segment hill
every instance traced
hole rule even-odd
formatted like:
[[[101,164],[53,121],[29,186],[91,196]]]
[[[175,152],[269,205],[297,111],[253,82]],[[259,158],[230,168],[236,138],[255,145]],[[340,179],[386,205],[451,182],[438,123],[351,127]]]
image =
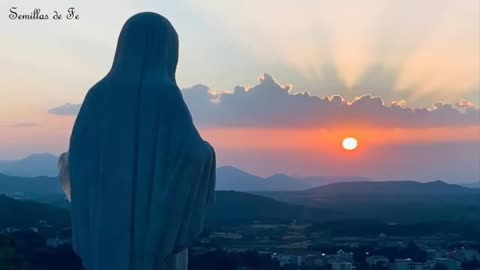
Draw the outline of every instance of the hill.
[[[29,201],[17,200],[0,194],[0,228],[6,228],[10,227],[19,228],[26,228],[38,225],[39,222],[43,220],[53,225],[68,225],[70,222],[69,210],[58,208],[48,205]]]
[[[357,177],[335,177],[321,176],[299,177],[290,176],[285,174],[275,174],[266,178],[260,177],[246,172],[231,166],[217,167],[217,183],[216,190],[223,190],[246,191],[290,191],[303,190],[336,182],[349,181],[356,181],[367,180],[367,178]]]
[[[233,167],[220,167],[217,172],[217,189],[261,190],[247,193],[228,191],[217,191],[217,203],[214,207],[214,211],[210,218],[217,221],[225,220],[264,219],[293,219],[324,220],[349,218],[354,219],[378,219],[385,222],[416,222],[445,220],[458,221],[480,221],[480,189],[469,188],[437,181],[426,183],[421,183],[413,181],[396,181],[374,182],[370,181],[340,182],[303,190],[287,191],[304,184],[294,178],[283,174],[278,174],[265,179],[242,171]],[[58,180],[53,177],[14,177],[0,174],[0,193],[12,197],[46,203],[59,207],[68,208],[69,204],[65,199]]]
[[[299,177],[291,176],[284,174],[276,174],[265,178],[254,175],[231,166],[217,167],[217,190],[252,191],[288,191],[303,190],[336,182],[351,182],[368,180],[367,178],[357,177],[339,177],[321,176]],[[10,161],[0,161],[0,174],[19,177],[32,177],[43,176],[56,177],[58,173],[57,168],[58,157],[50,154],[34,154],[26,158],[20,160]]]
[[[216,190],[223,190],[246,191],[274,191],[297,190],[302,190],[318,186],[312,182],[302,181],[284,174],[276,174],[266,178],[260,177],[246,172],[231,166],[226,166],[217,168],[217,181]]]
[[[246,193],[230,191],[216,191],[216,203],[208,212],[206,219],[207,222],[216,223],[249,222],[256,220],[278,222],[289,222],[293,220],[303,221],[303,220],[323,222],[331,220],[341,215],[329,210],[302,206],[291,205],[283,202],[279,202],[272,199]],[[50,205],[36,202],[14,199],[0,194],[0,228],[9,227],[26,227],[35,226],[40,220],[44,220],[51,224],[59,224],[68,225],[70,221],[69,213],[69,209],[65,208],[61,208],[64,204],[56,205]]]
[[[344,213],[352,218],[371,219],[378,219],[395,222],[415,222],[429,220],[479,220],[478,212],[480,211],[480,190],[449,184],[439,181],[424,183],[409,181],[391,181],[387,182],[364,182],[336,183],[303,191],[281,192],[256,192],[255,194],[266,196],[281,201],[313,207],[321,207]]]
[[[23,159],[11,161],[0,161],[0,173],[8,175],[24,177],[49,176],[57,176],[57,165],[58,157],[50,154],[33,154]]]
[[[289,204],[268,198],[247,193],[231,191],[216,191],[216,203],[208,213],[207,221],[214,222],[225,222],[248,221],[256,220],[269,221],[279,221],[288,222],[293,220],[324,221],[330,220],[341,217],[341,214],[335,212],[330,210]]]
[[[461,185],[467,187],[472,188],[479,188],[480,190],[480,182],[473,182],[471,183],[466,183]]]
[[[19,177],[0,174],[0,193],[11,197],[25,199],[35,200],[41,198],[60,195],[63,196],[63,192],[59,183],[58,179],[55,177],[48,177],[44,176],[38,177]]]

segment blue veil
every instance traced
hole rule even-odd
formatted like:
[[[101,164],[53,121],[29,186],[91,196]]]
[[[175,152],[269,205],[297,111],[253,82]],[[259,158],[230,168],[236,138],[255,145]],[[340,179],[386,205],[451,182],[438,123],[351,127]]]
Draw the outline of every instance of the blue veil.
[[[201,231],[206,208],[214,200],[215,172],[215,154],[213,148],[201,138],[194,125],[190,114],[175,80],[175,73],[178,57],[178,37],[174,29],[167,19],[155,13],[140,13],[130,18],[121,31],[113,64],[109,73],[89,90],[75,122],[70,141],[69,160],[70,169],[73,243],[74,249],[82,259],[87,270],[153,270],[169,268],[168,261],[191,245]]]

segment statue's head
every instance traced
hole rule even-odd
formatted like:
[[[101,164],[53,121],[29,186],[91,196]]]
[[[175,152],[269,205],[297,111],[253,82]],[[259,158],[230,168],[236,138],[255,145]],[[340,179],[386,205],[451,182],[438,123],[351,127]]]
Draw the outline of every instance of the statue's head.
[[[121,31],[118,41],[114,60],[111,72],[127,72],[130,70],[140,69],[143,73],[155,72],[157,76],[164,76],[170,80],[175,81],[175,72],[178,59],[178,36],[175,30],[169,21],[161,15],[150,12],[143,12],[135,15],[128,19]]]

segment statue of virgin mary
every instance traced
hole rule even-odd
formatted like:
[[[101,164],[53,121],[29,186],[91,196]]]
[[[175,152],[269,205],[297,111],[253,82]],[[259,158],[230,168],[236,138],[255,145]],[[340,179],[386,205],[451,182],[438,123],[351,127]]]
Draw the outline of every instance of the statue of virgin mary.
[[[76,120],[71,136],[69,153],[60,156],[60,178],[68,197],[71,189],[73,248],[81,258],[87,270],[187,270],[187,249],[200,234],[207,206],[213,203],[215,182],[215,154],[213,148],[202,139],[194,125],[190,114],[175,80],[175,73],[178,57],[178,35],[168,20],[156,13],[140,13],[130,18],[125,24],[120,35],[112,67],[108,74],[91,88],[86,96]]]

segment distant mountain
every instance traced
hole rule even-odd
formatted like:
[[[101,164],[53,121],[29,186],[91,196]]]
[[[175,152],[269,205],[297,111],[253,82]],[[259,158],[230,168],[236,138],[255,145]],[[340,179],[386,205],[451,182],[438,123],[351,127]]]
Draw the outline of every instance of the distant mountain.
[[[217,181],[216,190],[223,190],[246,191],[294,191],[303,190],[328,184],[336,182],[346,182],[365,181],[369,178],[359,177],[337,177],[321,176],[299,177],[290,176],[285,174],[275,174],[266,178],[260,177],[246,172],[231,166],[226,166],[217,168]]]
[[[424,183],[409,181],[386,181],[384,182],[361,182],[335,183],[303,191],[277,192],[255,192],[254,194],[265,196],[281,201],[313,207],[326,208],[343,213],[353,218],[378,219],[397,222],[431,220],[453,220],[480,219],[480,190],[449,184],[439,181]]]
[[[63,192],[59,183],[58,179],[55,177],[48,177],[44,176],[36,177],[22,177],[12,176],[0,174],[0,194],[6,195],[10,197],[24,199],[33,200],[37,200],[54,196],[63,196]]]
[[[314,187],[318,185],[297,179],[284,174],[276,174],[267,178],[260,177],[243,171],[237,168],[230,166],[226,166],[217,168],[217,179],[216,190],[223,190],[246,191],[274,191],[297,190],[302,190]]]
[[[338,196],[372,196],[376,195],[385,196],[412,196],[416,195],[423,196],[427,196],[434,195],[439,196],[453,194],[451,195],[478,193],[477,191],[457,185],[446,183],[442,181],[436,181],[423,183],[414,181],[380,181],[376,182],[370,181],[364,182],[353,182],[335,183],[311,189],[305,191],[305,193],[312,194],[319,196],[327,196],[330,194],[334,193]]]
[[[252,192],[216,191],[216,202],[209,212],[207,222],[234,222],[258,220],[265,221],[278,221],[301,220],[319,222],[354,219],[359,220],[377,220],[381,222],[407,223],[451,221],[455,222],[470,223],[480,222],[480,190],[449,184],[439,181],[424,183],[409,181],[396,181],[392,182],[358,182],[336,183],[301,191]],[[0,175],[0,192],[21,198],[41,202],[45,202],[57,207],[68,208],[69,204],[65,199],[56,178],[48,177],[25,178]],[[4,226],[1,220],[8,220],[8,215],[32,215],[32,217],[22,217],[28,221],[38,218],[26,207],[24,210],[2,195],[0,203],[0,226]],[[35,205],[31,206],[45,214],[51,213]],[[280,175],[277,179],[284,177]]]
[[[322,186],[334,183],[341,182],[364,182],[371,181],[371,179],[366,177],[352,176],[308,176],[306,177],[296,177],[297,179],[308,182],[317,184],[315,185],[318,186]]]
[[[217,177],[216,186],[216,190],[233,190],[237,191],[254,190],[258,190],[257,187],[263,184],[265,179],[252,174],[250,174],[234,167],[230,166],[223,167],[217,168],[216,173],[216,179]],[[259,189],[262,190],[266,189]]]
[[[300,220],[315,220],[319,221],[328,220],[340,216],[340,214],[329,210],[290,204],[273,200],[273,199],[247,193],[232,191],[216,191],[216,202],[208,217],[211,222],[228,222],[254,220],[290,221],[295,219]],[[17,199],[34,201],[44,203],[61,208],[69,208],[70,204],[66,200],[58,180],[56,177],[17,177],[0,174],[0,194],[4,194]],[[227,180],[240,181],[247,180],[244,188],[248,188],[248,184],[258,185],[257,181],[270,181],[265,179],[254,176],[232,167],[227,170],[220,168],[218,178]],[[287,176],[277,175],[270,178],[272,183],[277,182],[282,185],[296,180],[289,180]],[[223,172],[228,172],[226,175],[222,175]],[[0,203],[0,208],[4,207]]]
[[[301,219],[328,220],[338,215],[328,210],[302,206],[294,206],[268,198],[246,193],[230,191],[216,191],[216,203],[213,207],[213,210],[209,216],[210,220],[216,222],[226,222],[258,219],[265,220],[285,220]],[[47,203],[62,208],[69,208],[69,204],[66,200],[58,180],[56,177],[23,177],[9,176],[0,174],[0,194],[4,194],[14,198],[26,200],[33,200],[38,202]],[[244,181],[241,179],[246,179],[244,186],[245,189],[250,184],[255,186],[259,184],[254,181],[269,181],[246,173],[237,169],[229,168],[228,176],[235,176],[238,178],[223,178],[227,180],[231,179],[235,181]],[[278,183],[282,185],[289,184],[289,180],[285,181],[280,174],[272,177],[270,184]],[[221,178],[225,169],[219,169]],[[254,179],[249,183],[248,179]],[[290,184],[290,187],[295,187]]]
[[[480,182],[472,182],[474,183],[469,183],[461,184],[462,186],[470,188],[480,188]]]
[[[246,191],[274,191],[297,190],[302,190],[318,186],[325,183],[324,178],[320,181],[313,179],[303,180],[283,174],[276,174],[267,178],[263,178],[243,171],[237,168],[229,166],[217,168],[217,181],[216,190],[223,190]],[[56,177],[58,173],[56,168],[58,159],[56,156],[48,154],[34,154],[24,159],[16,161],[6,161],[0,162],[0,174],[19,177],[25,177],[48,176]],[[0,182],[3,180],[0,177]]]
[[[268,178],[262,178],[245,172],[233,167],[222,167],[217,169],[217,181],[216,190],[223,190],[246,191],[270,191],[293,190],[303,190],[316,185],[309,184],[304,181],[300,181],[287,175],[279,174],[274,175]],[[47,197],[53,198],[53,195],[58,195],[56,199],[63,198],[63,193],[57,177],[22,177],[0,174],[0,194],[5,194],[12,197],[18,198],[38,200]]]
[[[328,184],[338,182],[348,182],[365,181],[369,178],[357,177],[337,177],[321,176],[299,177],[291,176],[284,174],[275,174],[266,178],[257,176],[246,172],[231,166],[217,167],[217,190],[252,191],[288,191],[303,190]],[[58,157],[51,154],[34,154],[21,160],[7,161],[0,161],[0,174],[21,177],[30,177],[45,176],[56,177],[58,174],[57,167]]]
[[[42,176],[57,176],[57,165],[58,157],[50,154],[34,154],[20,160],[8,161],[0,161],[0,173],[13,176],[29,177]]]

